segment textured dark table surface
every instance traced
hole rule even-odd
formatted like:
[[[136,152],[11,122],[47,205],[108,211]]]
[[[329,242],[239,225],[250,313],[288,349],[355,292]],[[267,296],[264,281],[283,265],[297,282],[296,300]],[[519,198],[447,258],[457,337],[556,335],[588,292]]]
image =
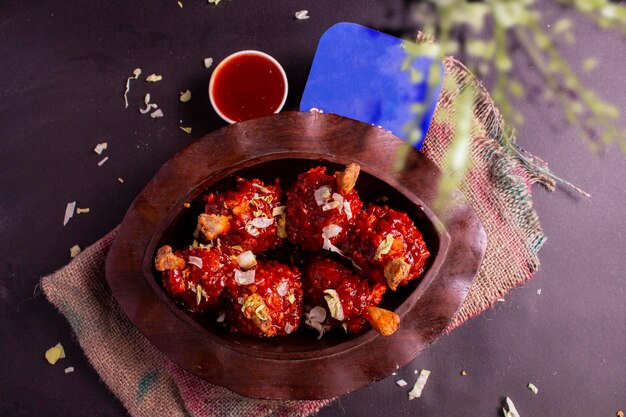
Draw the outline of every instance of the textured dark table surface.
[[[318,40],[323,31],[338,21],[351,21],[407,36],[413,31],[403,1],[223,0],[217,7],[200,0],[183,0],[183,10],[173,1],[4,1],[0,8],[0,416],[122,416],[127,413],[94,373],[72,336],[68,322],[41,296],[30,299],[38,279],[69,262],[69,248],[76,243],[85,248],[119,223],[132,200],[167,159],[188,142],[224,125],[210,109],[206,91],[210,70],[204,69],[203,58],[212,56],[216,61],[239,49],[260,49],[273,55],[284,65],[290,81],[290,95],[285,109],[296,109]],[[565,125],[558,109],[542,103],[539,76],[522,55],[515,61],[530,88],[519,105],[527,121],[517,135],[522,146],[550,162],[551,169],[592,193],[592,201],[580,200],[562,191],[551,193],[535,188],[535,205],[549,240],[540,253],[543,268],[529,283],[509,294],[504,301],[437,342],[398,374],[345,397],[320,412],[320,416],[498,416],[505,395],[513,398],[522,416],[611,416],[626,406],[624,258],[625,254],[626,160],[616,148],[592,156],[574,130]],[[626,110],[624,70],[626,55],[623,36],[605,32],[577,19],[577,45],[564,48],[567,59],[577,70],[585,57],[594,56],[602,61],[597,71],[580,76],[602,96]],[[160,84],[133,83],[130,108],[125,110],[122,96],[124,81],[136,67],[165,76]],[[414,370],[424,368],[433,371],[422,398],[409,402],[405,390],[395,385],[396,378],[414,382]],[[155,121],[136,112],[148,89],[166,116]],[[53,368],[42,357],[46,349],[59,341],[66,347],[67,359]],[[61,226],[67,201],[92,209],[89,214],[75,216],[66,227]],[[93,146],[106,140],[110,160],[100,167]],[[190,88],[194,99],[185,106],[178,102],[178,92]],[[303,22],[293,19],[294,11],[308,8],[311,18]],[[547,5],[546,24],[555,21],[562,12]],[[178,130],[179,120],[194,128],[191,136]],[[536,396],[526,386],[530,381],[540,388]],[[73,374],[62,373],[65,366],[75,367]]]

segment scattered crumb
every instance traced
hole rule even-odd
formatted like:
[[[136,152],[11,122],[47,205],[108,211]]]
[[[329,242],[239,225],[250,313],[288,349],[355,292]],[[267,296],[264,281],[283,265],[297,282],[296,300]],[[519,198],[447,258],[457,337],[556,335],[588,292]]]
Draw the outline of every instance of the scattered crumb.
[[[191,134],[192,130],[192,128],[191,127],[187,127],[179,126],[179,128],[183,131],[188,134]]]
[[[519,413],[518,413],[512,400],[508,397],[506,397],[506,402],[509,409],[508,411],[504,408],[502,409],[504,417],[520,417]]]
[[[213,4],[218,5],[221,0],[208,0],[209,5],[210,4]]]
[[[144,103],[146,107],[144,108],[140,108],[139,110],[141,114],[145,114],[149,112],[153,109],[157,109],[158,105],[155,103],[150,103],[151,99],[151,97],[149,93],[147,93],[144,98]]]
[[[151,113],[150,116],[154,119],[163,117],[164,115],[161,109],[157,109],[157,110]]]
[[[138,79],[138,78],[141,73],[142,72],[140,68],[136,68],[133,72],[133,76],[132,76],[127,79],[124,94],[125,108],[128,108],[128,104],[129,106],[127,95],[130,90],[130,81],[133,79]]]
[[[70,248],[70,254],[71,258],[73,258],[77,256],[81,251],[81,248],[77,245],[75,245]]]
[[[617,417],[624,417],[624,412],[622,410],[618,410],[620,411],[617,411],[616,416]]]
[[[426,383],[430,374],[430,371],[422,368],[412,390],[408,394],[409,400],[413,400],[415,398],[419,398]]]
[[[211,57],[209,57],[204,59],[204,65],[207,69],[211,67],[213,62],[213,58]]]
[[[190,203],[186,202],[182,205],[186,208],[190,208],[191,207]]]
[[[73,216],[76,205],[76,201],[68,203],[67,202],[64,218],[63,226],[65,226]]]
[[[108,156],[99,161],[97,165],[100,166],[102,166],[109,158]]]
[[[530,383],[526,386],[536,395],[538,393],[538,389],[534,384]]]
[[[94,147],[94,152],[95,152],[100,155],[103,151],[107,149],[108,144],[107,142],[103,142],[96,145],[95,149]]]
[[[188,89],[183,92],[180,93],[180,98],[178,99],[182,102],[186,102],[190,101],[191,97],[191,93],[189,89]]]
[[[501,298],[497,299],[497,302],[505,302],[505,299],[504,298]]]
[[[460,374],[462,376],[467,376],[467,372],[464,370],[462,370]]]
[[[88,208],[76,208],[76,213],[79,214],[89,213],[90,211],[90,209]]]
[[[161,75],[154,74],[154,73],[145,78],[147,82],[152,82],[152,83],[160,81],[163,79],[162,75]]]
[[[179,7],[179,8],[183,8],[183,3],[180,1],[177,2],[177,3]]]
[[[305,20],[310,18],[310,16],[308,16],[308,10],[300,10],[302,11],[297,11],[295,14],[295,18],[298,20]]]
[[[45,352],[45,357],[48,362],[52,365],[53,365],[60,359],[65,358],[65,354],[64,349],[61,343],[56,343],[58,344],[53,347],[52,347]]]
[[[400,387],[404,387],[408,385],[406,381],[402,379],[398,380],[397,379],[396,384]]]
[[[540,287],[537,291],[537,295],[540,295],[542,291],[542,290]]]
[[[122,178],[118,177],[117,179],[122,185],[124,182],[124,180]]]
[[[64,371],[66,374],[74,372],[74,367],[66,367]]]

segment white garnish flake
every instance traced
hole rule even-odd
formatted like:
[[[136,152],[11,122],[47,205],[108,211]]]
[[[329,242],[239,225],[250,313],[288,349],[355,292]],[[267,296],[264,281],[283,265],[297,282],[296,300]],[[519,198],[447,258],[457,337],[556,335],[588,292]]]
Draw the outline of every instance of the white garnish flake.
[[[282,281],[277,288],[277,292],[280,296],[284,297],[287,293],[288,287],[288,282],[286,281]]]
[[[207,69],[211,67],[213,63],[213,58],[211,57],[207,57],[209,58],[205,58],[203,62],[204,62],[204,65]]]
[[[248,222],[249,223],[253,226],[260,229],[268,227],[273,224],[274,224],[275,220],[272,218],[262,217],[258,217],[253,219]]]
[[[342,321],[344,320],[344,314],[342,306],[341,301],[337,292],[333,289],[326,289],[324,292],[324,298],[326,301],[330,312],[332,317],[337,320]]]
[[[151,113],[150,116],[150,117],[154,119],[163,117],[164,115],[161,109],[157,109],[157,110]]]
[[[270,193],[270,190],[267,188],[258,184],[254,183],[253,182],[252,186],[267,194]]]
[[[409,400],[413,400],[415,398],[419,398],[430,374],[430,371],[422,368],[412,390],[408,394]]]
[[[65,226],[73,216],[75,210],[76,204],[75,200],[74,202],[67,203],[65,211],[63,226]]]
[[[288,323],[285,326],[285,333],[287,334],[291,334],[295,328],[295,327]]]
[[[194,265],[199,268],[202,268],[203,266],[203,259],[195,256],[189,256],[188,264]]]
[[[108,145],[107,141],[102,143],[98,143],[94,149],[94,152],[98,154],[98,155],[102,154],[103,151],[107,149]]]
[[[220,323],[224,322],[225,318],[225,312],[221,312],[219,316],[217,317],[216,322]]]
[[[153,103],[150,103],[151,99],[151,97],[149,93],[147,93],[144,97],[144,103],[147,107],[145,109],[141,109],[139,110],[141,114],[145,114],[151,111],[158,108],[157,104]]]
[[[388,254],[394,241],[394,238],[392,234],[387,234],[384,240],[382,240],[377,249],[373,259],[375,260],[380,259],[383,255]]]
[[[336,208],[340,208],[341,206],[338,201],[333,201],[327,203],[322,206],[322,210],[324,211],[328,211]]]
[[[333,200],[337,203],[338,203],[338,208],[340,213],[342,212],[344,203],[344,199],[342,195],[338,193],[334,193],[332,196]]]
[[[140,68],[136,68],[133,72],[133,76],[129,77],[126,82],[124,94],[125,108],[128,108],[129,104],[127,95],[130,90],[130,81],[133,79],[138,79],[139,75],[141,74],[141,70]]]
[[[326,186],[322,186],[314,191],[314,197],[317,205],[320,206],[324,205],[328,200],[331,196],[331,192],[330,188]]]
[[[343,206],[348,220],[350,220],[353,216],[353,215],[350,204],[348,201],[344,201]]]
[[[322,232],[323,242],[323,249],[328,251],[335,252],[342,255],[343,253],[342,251],[331,243],[330,239],[338,236],[342,229],[340,226],[333,224],[327,226],[322,229],[323,233]]]
[[[99,161],[97,165],[100,166],[102,166],[109,158],[108,156]]]
[[[402,379],[398,380],[397,379],[396,384],[400,387],[404,387],[408,385],[406,381]],[[393,374],[395,375],[396,373],[394,372]]]
[[[540,288],[538,289],[537,290],[537,295],[540,295],[542,291],[542,289]]]
[[[256,266],[257,262],[255,256],[252,251],[248,250],[239,254],[237,257],[237,262],[240,268],[245,270],[250,269]]]
[[[162,80],[163,79],[162,75],[158,75],[153,73],[146,78],[146,81],[149,82],[154,83]]]
[[[300,10],[295,13],[295,18],[298,20],[305,20],[310,18],[310,16],[308,14],[308,10]]]
[[[191,99],[191,92],[188,88],[185,92],[182,92],[181,91],[179,100],[182,102],[189,102]]]
[[[234,275],[235,282],[240,285],[246,285],[253,284],[255,281],[255,270],[243,271],[239,270],[235,270]]]
[[[319,332],[318,341],[323,336],[324,332],[330,329],[330,327],[322,324],[326,319],[326,310],[322,307],[319,306],[315,307],[309,312],[305,314],[305,325]]]
[[[118,177],[117,181],[118,179],[118,183],[119,181],[122,185],[124,182],[124,180],[120,177]]]
[[[73,258],[77,256],[81,251],[81,248],[77,245],[75,245],[70,248],[70,254],[71,258]]]
[[[506,397],[506,402],[509,409],[508,411],[504,408],[502,408],[503,413],[504,417],[520,417],[519,413],[518,413],[512,400],[508,397]]]
[[[527,386],[535,395],[538,394],[538,389],[533,383],[529,383]]]
[[[74,372],[74,367],[68,367],[64,369],[64,371],[66,374]]]

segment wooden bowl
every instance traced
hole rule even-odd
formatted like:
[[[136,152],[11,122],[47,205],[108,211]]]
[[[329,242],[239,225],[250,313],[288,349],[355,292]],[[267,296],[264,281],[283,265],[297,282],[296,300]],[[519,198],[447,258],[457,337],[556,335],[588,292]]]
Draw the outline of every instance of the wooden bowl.
[[[455,192],[448,206],[438,210],[430,207],[437,195],[440,172],[432,162],[414,149],[409,152],[406,167],[401,173],[391,174],[396,153],[402,142],[387,131],[340,116],[315,113],[289,112],[235,124],[218,130],[187,146],[166,163],[129,208],[106,262],[106,276],[114,295],[131,322],[164,354],[183,368],[212,383],[226,387],[244,396],[269,399],[319,399],[332,397],[356,390],[385,377],[414,358],[443,332],[463,302],[481,262],[486,246],[486,236],[477,216],[459,192]],[[387,205],[406,211],[423,233],[432,255],[423,279],[386,294],[383,307],[393,309],[401,318],[401,326],[393,336],[384,337],[371,330],[356,336],[334,332],[317,341],[316,333],[302,328],[290,336],[263,340],[226,332],[214,319],[187,313],[170,300],[160,286],[160,275],[153,268],[154,253],[164,243],[177,247],[188,245],[202,204],[198,197],[208,191],[232,187],[235,176],[254,177],[269,180],[279,176],[285,185],[312,166],[324,165],[335,171],[349,162],[358,162],[363,169],[356,186],[365,202],[385,196]],[[183,206],[184,202],[192,202],[190,209]]]

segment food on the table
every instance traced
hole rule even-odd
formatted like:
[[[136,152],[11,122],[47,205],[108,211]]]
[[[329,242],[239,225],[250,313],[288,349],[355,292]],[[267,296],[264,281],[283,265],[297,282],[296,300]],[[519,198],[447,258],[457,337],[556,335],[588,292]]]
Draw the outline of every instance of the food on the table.
[[[299,269],[271,260],[258,263],[257,268],[247,271],[248,277],[241,278],[240,284],[229,285],[225,293],[226,300],[225,305],[227,322],[232,332],[240,332],[254,336],[267,337],[278,335],[284,336],[291,333],[299,327],[302,314],[302,305],[303,295]],[[235,280],[239,279],[235,274]]]
[[[230,190],[224,193],[210,193],[206,198],[206,205],[205,212],[198,217],[198,229],[206,240],[213,240],[219,237],[222,243],[231,246],[239,246],[245,250],[251,250],[255,255],[278,247],[283,244],[285,220],[284,216],[283,193],[277,182],[270,186],[257,179],[249,180],[238,178],[236,190]]]
[[[193,244],[186,248],[176,250],[167,245],[160,247],[155,258],[155,268],[162,273],[163,288],[174,300],[191,312],[215,314],[232,331],[258,337],[286,336],[297,330],[302,322],[319,332],[320,338],[327,330],[339,329],[353,335],[371,326],[382,335],[392,335],[399,326],[400,318],[396,313],[379,307],[385,293],[420,277],[424,270],[429,253],[422,235],[406,213],[385,206],[369,205],[365,210],[355,188],[360,169],[359,164],[350,164],[342,171],[327,175],[325,167],[316,167],[300,175],[286,194],[286,204],[278,178],[273,184],[265,184],[262,180],[237,178],[235,189],[209,193],[205,198],[205,211],[199,214]],[[302,274],[296,265],[302,265]]]
[[[382,284],[376,284],[370,285],[365,277],[359,275],[349,267],[338,261],[322,255],[314,255],[303,272],[303,281],[305,304],[311,307],[321,306],[327,311],[326,319],[322,324],[331,328],[342,327],[349,333],[359,333],[369,321],[374,328],[387,327],[387,324],[379,323],[381,319],[386,322],[391,320],[390,326],[397,326],[399,319],[392,319],[395,313],[391,312],[391,316],[383,316],[369,309],[379,304],[387,288]]]
[[[340,253],[337,245],[344,240],[353,218],[361,209],[363,204],[354,188],[360,169],[359,164],[350,164],[345,170],[334,175],[327,175],[325,167],[317,167],[299,175],[296,183],[287,193],[286,213],[287,217],[287,234],[291,243],[303,249],[312,251],[324,249]]]
[[[387,206],[378,206],[371,204],[368,208],[357,213],[347,238],[341,246],[345,254],[359,267],[363,269],[372,281],[386,284],[393,290],[421,276],[430,253],[425,243],[422,235],[406,213],[395,210]]]

